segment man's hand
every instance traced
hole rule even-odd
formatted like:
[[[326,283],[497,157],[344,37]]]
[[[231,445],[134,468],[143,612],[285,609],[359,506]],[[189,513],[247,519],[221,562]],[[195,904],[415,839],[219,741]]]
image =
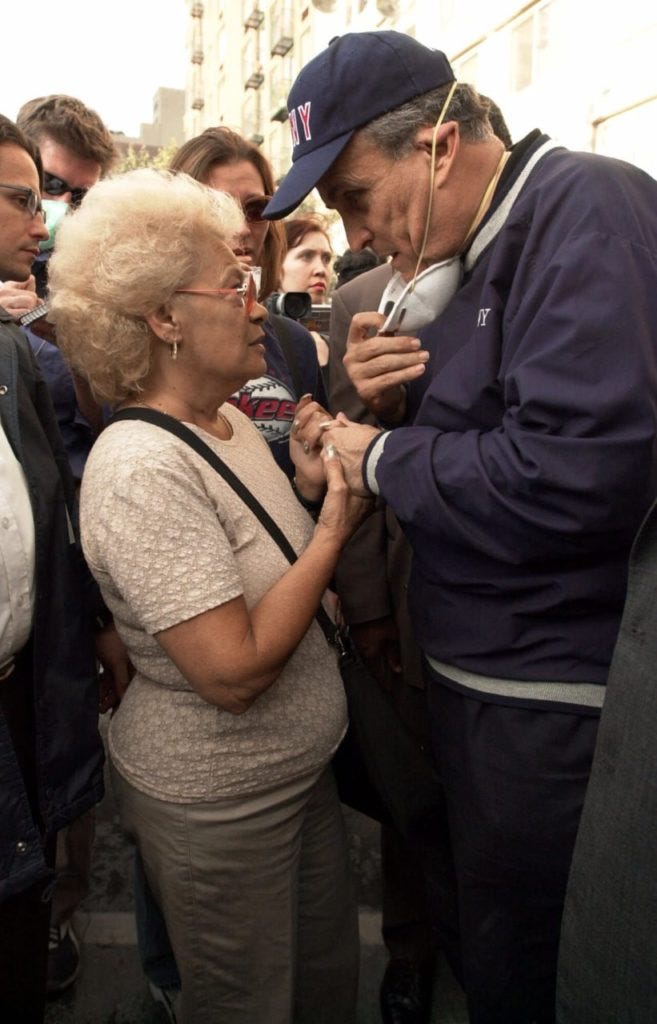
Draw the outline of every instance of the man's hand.
[[[343,361],[348,374],[361,400],[377,418],[387,423],[396,424],[401,422],[405,414],[406,400],[404,385],[420,376],[424,373],[429,354],[421,348],[421,342],[415,337],[371,334],[383,325],[385,317],[378,313],[359,313],[352,318]]]
[[[109,624],[95,634],[96,656],[101,665],[103,670],[100,676],[99,709],[101,714],[118,706],[129,685],[135,670],[129,659],[127,651],[113,624]]]
[[[41,301],[36,292],[36,280],[31,274],[25,282],[7,281],[0,285],[0,305],[17,321],[21,316],[35,308]]]
[[[392,690],[395,678],[402,672],[398,630],[392,615],[378,620],[350,626],[350,635],[365,665],[384,690],[388,693]]]
[[[323,432],[322,441],[325,446],[332,444],[335,448],[339,457],[347,484],[351,492],[362,497],[371,497],[370,493],[363,483],[362,466],[364,453],[374,438],[383,431],[379,429],[366,424],[360,424],[350,421],[343,413],[339,413],[335,420],[322,425]]]

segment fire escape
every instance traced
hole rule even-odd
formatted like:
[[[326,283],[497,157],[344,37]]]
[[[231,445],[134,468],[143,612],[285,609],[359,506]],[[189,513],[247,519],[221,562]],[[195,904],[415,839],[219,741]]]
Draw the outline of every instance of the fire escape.
[[[243,22],[245,34],[245,41],[243,51],[243,77],[245,93],[243,108],[243,130],[245,137],[258,146],[264,141],[261,123],[261,88],[265,79],[263,61],[263,36],[262,27],[264,20],[264,12],[254,0],[243,0]]]
[[[202,2],[193,2],[190,7],[190,15],[192,19],[191,38],[191,62],[193,66],[192,77],[192,96],[191,105],[193,110],[201,111],[204,106],[204,97],[202,71],[202,67],[204,56],[203,45],[202,22],[204,12]]]

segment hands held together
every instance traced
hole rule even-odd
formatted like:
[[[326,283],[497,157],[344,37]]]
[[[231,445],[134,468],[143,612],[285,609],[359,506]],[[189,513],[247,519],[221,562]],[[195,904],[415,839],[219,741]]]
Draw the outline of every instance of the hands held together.
[[[318,525],[336,536],[340,546],[348,539],[371,508],[371,498],[362,483],[359,473],[355,468],[356,458],[350,459],[344,450],[331,441],[335,432],[340,432],[342,440],[346,434],[347,426],[362,430],[359,424],[350,424],[345,416],[332,421],[329,413],[309,396],[303,396],[297,405],[296,416],[292,429],[290,445],[291,455],[296,468],[296,488],[306,500],[319,503],[323,499]],[[378,432],[374,428],[366,427],[370,435]]]
[[[309,396],[303,396],[297,406],[296,415],[291,434],[291,455],[297,469],[297,485],[304,496],[313,500],[320,500],[325,486],[329,486],[329,462],[337,462],[341,476],[349,490],[354,496],[365,498],[371,497],[363,482],[361,469],[363,454],[374,437],[381,432],[379,428],[352,422],[341,412],[333,419],[329,413]]]
[[[363,480],[363,458],[373,439],[381,432],[380,428],[352,421],[341,412],[334,418],[309,395],[304,395],[299,401],[291,434],[291,455],[296,468],[296,485],[306,499],[319,502],[328,486],[327,498],[322,511],[323,518],[327,512],[327,504],[333,490],[345,484],[353,498],[363,499],[372,498]],[[352,383],[361,400],[379,419],[391,424],[401,423],[406,411],[406,385],[424,373],[429,356],[416,337],[377,334],[386,319],[380,313],[361,313],[353,317],[348,337],[344,362]],[[335,469],[329,466],[337,461]]]

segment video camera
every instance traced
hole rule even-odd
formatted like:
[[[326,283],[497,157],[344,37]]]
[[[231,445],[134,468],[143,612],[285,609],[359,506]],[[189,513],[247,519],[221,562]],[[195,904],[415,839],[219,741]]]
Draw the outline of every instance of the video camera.
[[[299,322],[309,330],[328,335],[329,328],[330,304],[313,305],[310,294],[306,292],[291,292],[273,293],[263,303],[270,312],[285,316]]]

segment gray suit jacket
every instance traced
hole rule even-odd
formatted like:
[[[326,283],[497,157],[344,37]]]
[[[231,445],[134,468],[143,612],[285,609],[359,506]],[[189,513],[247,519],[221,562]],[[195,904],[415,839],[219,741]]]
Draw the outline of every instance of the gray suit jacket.
[[[574,853],[563,919],[557,998],[558,1024],[653,1024],[657,1019],[657,502],[644,521],[633,546],[625,610],[610,669],[605,704],[601,718],[595,755]]]

